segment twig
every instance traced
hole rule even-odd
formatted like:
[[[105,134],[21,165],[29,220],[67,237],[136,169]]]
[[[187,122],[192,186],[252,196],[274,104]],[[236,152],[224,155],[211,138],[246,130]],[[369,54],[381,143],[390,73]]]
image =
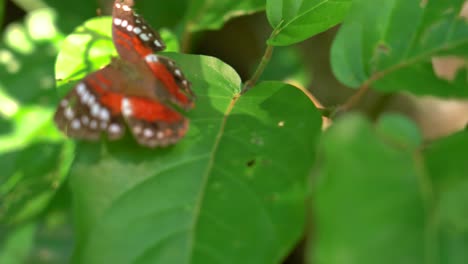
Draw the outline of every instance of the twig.
[[[253,87],[257,82],[260,77],[264,71],[271,58],[273,51],[273,46],[267,44],[267,47],[259,65],[256,70],[252,77],[247,81],[244,84],[241,90],[241,94],[245,93]]]

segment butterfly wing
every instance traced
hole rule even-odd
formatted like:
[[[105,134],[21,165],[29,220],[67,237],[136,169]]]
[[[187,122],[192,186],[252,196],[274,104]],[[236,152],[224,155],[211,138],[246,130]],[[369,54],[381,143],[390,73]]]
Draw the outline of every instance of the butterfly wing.
[[[97,140],[104,131],[108,134],[110,139],[120,139],[124,133],[124,124],[122,116],[119,114],[118,101],[121,100],[120,96],[110,94],[106,91],[111,84],[112,86],[111,76],[119,72],[109,65],[102,69],[90,74],[78,83],[74,87],[61,101],[54,116],[54,120],[58,128],[68,136],[81,139]]]
[[[174,61],[166,57],[154,54],[150,54],[144,58],[147,65],[151,71],[152,75],[159,81],[154,88],[158,97],[171,102],[186,110],[193,108],[194,105],[193,100],[195,96],[191,88],[191,84],[185,77],[181,69],[177,67]]]
[[[113,11],[112,15],[113,19],[112,31],[113,39],[117,51],[121,58],[127,61],[134,62],[141,61],[146,56],[153,53],[161,51],[165,49],[165,45],[159,34],[148,25],[143,18],[134,12],[133,7],[133,0],[116,0],[113,7]]]
[[[113,140],[121,138],[125,130],[125,123],[127,123],[133,135],[140,144],[150,147],[165,146],[176,142],[185,135],[188,125],[188,120],[182,115],[157,99],[157,97],[150,94],[145,94],[140,85],[149,85],[138,81],[140,77],[131,76],[128,71],[139,72],[139,68],[133,69],[133,65],[123,61],[115,62],[115,61],[102,69],[92,73],[78,83],[64,98],[60,103],[54,117],[57,127],[70,137],[92,140],[98,139],[102,133],[108,134],[109,139]]]
[[[113,25],[112,27],[114,43],[121,58],[126,61],[137,64],[145,61],[155,77],[159,80],[159,84],[154,87],[155,91],[162,100],[167,100],[185,109],[189,109],[193,107],[193,99],[194,95],[191,89],[191,84],[184,76],[181,70],[175,65],[174,61],[162,56],[152,54],[163,50],[165,46],[158,33],[151,28],[144,20],[141,16],[137,15],[133,10],[133,0],[116,0],[113,9]]]
[[[123,100],[122,107],[123,114],[132,133],[139,144],[150,147],[165,146],[176,143],[178,141],[185,135],[188,127],[188,120],[176,111],[165,105],[157,101],[139,97],[128,97]]]

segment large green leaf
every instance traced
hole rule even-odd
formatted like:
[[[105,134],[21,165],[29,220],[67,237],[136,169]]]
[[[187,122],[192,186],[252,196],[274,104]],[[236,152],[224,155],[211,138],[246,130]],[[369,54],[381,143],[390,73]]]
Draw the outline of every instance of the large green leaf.
[[[468,57],[468,22],[459,16],[464,0],[428,1],[391,0],[385,1],[363,0],[355,0],[349,15],[340,30],[332,48],[332,63],[334,72],[341,82],[353,87],[357,87],[365,83],[374,82],[373,87],[383,91],[407,91],[417,94],[428,94],[440,96],[468,96],[468,77],[460,72],[459,76],[452,81],[442,80],[435,76],[431,61],[431,57],[450,55]]]
[[[301,237],[305,216],[306,181],[314,158],[314,140],[320,132],[320,118],[318,112],[302,91],[283,83],[265,82],[240,98],[240,77],[232,68],[215,58],[170,53],[166,55],[176,60],[192,83],[197,97],[196,108],[187,114],[190,120],[189,133],[176,145],[168,148],[148,149],[139,146],[129,135],[123,140],[115,142],[83,143],[79,145],[70,178],[74,200],[77,231],[77,244],[74,260],[81,263],[127,263],[136,262],[159,263],[278,263]],[[91,20],[69,37],[65,43],[56,65],[57,71],[64,79],[82,77],[88,70],[93,70],[113,54],[106,24],[98,20]],[[95,56],[98,62],[91,62]]]
[[[189,31],[193,32],[212,29],[212,30],[221,28],[225,22],[234,17],[253,13],[261,10],[265,8],[265,4],[264,0],[218,0],[214,1],[210,0],[192,0],[190,4],[186,17]]]
[[[267,0],[267,15],[270,25],[276,29],[268,41],[269,45],[280,46],[290,45],[304,40],[314,35],[326,30],[342,21],[351,4],[352,0],[342,0],[338,1],[332,0],[310,0],[306,1],[300,0]]]
[[[353,115],[338,122],[326,132],[323,138],[320,160],[320,172],[316,181],[314,197],[315,234],[310,253],[311,263],[361,263],[462,263],[467,259],[466,251],[468,239],[468,217],[465,206],[468,202],[468,177],[465,158],[468,153],[468,134],[464,132],[429,146],[427,150],[421,151],[421,138],[414,124],[400,117],[386,116],[373,128],[369,122],[358,116]]]

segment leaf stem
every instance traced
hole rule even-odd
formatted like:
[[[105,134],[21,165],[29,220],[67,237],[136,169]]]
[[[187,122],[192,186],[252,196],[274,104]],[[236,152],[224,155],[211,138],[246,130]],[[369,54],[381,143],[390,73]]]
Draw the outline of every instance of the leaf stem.
[[[271,58],[273,51],[274,47],[270,45],[267,44],[267,47],[261,61],[252,77],[247,81],[244,84],[241,90],[241,94],[245,93],[253,87],[257,82],[264,71]]]
[[[378,72],[371,76],[368,80],[363,83],[356,93],[349,98],[340,108],[339,106],[337,110],[334,114],[338,112],[348,111],[349,110],[355,106],[369,90],[370,89],[370,85],[387,74],[387,73],[392,71],[394,69],[390,69],[380,72]]]
[[[347,111],[355,106],[362,98],[367,92],[369,89],[369,85],[366,83],[364,83],[355,94],[353,94],[340,108],[339,106],[339,111]]]

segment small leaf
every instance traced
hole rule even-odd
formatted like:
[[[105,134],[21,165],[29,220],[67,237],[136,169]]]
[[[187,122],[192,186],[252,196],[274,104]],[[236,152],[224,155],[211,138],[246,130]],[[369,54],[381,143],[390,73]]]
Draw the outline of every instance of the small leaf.
[[[419,147],[422,143],[420,132],[413,122],[399,115],[390,114],[386,114],[380,118],[376,128],[376,130],[379,134],[380,138],[381,137],[390,143],[404,147],[409,147],[412,151]]]
[[[205,30],[213,30],[221,28],[225,22],[234,17],[245,15],[260,11],[265,8],[265,4],[263,0],[218,0],[214,1],[206,0],[192,0],[190,4],[186,18],[189,31],[193,32]]]
[[[342,21],[351,4],[352,0],[343,0],[339,1],[331,0],[310,0],[306,1],[290,0],[267,0],[267,16],[271,26],[276,29],[268,41],[269,45],[280,46],[290,45],[304,40],[314,35],[326,30]]]
[[[455,80],[449,81],[438,78],[434,73],[431,61],[432,57],[449,55],[458,56],[467,56],[468,44],[468,23],[458,15],[465,0],[429,1],[417,1],[395,0],[384,1],[362,0],[355,0],[352,9],[340,30],[332,47],[332,61],[333,71],[340,81],[351,87],[358,87],[367,82],[372,82],[372,86],[379,90],[391,92],[404,90],[417,94],[427,94],[439,96],[468,96],[468,79],[465,72],[460,72]]]

